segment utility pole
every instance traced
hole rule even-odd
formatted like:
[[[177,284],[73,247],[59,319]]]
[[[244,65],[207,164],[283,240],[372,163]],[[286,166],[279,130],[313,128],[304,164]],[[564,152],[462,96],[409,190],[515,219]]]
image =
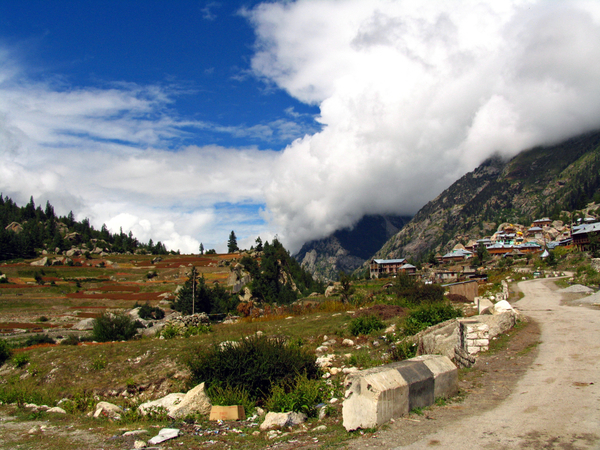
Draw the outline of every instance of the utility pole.
[[[195,274],[196,276],[195,266],[193,266],[192,269],[192,287],[193,291],[192,300],[192,315],[196,314],[195,313]]]

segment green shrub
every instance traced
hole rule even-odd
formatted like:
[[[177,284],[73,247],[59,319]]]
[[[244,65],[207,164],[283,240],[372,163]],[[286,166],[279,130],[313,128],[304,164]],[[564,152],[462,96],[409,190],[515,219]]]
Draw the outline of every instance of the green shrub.
[[[107,366],[107,361],[105,356],[103,355],[99,355],[92,360],[91,364],[91,368],[96,371],[104,370]]]
[[[42,344],[56,344],[55,340],[46,334],[37,334],[33,336],[31,336],[26,340],[25,345],[27,347]]]
[[[433,304],[425,304],[413,309],[403,321],[402,326],[404,335],[409,336],[413,335],[426,328],[450,319],[462,316],[462,311],[448,303],[435,303]]]
[[[2,366],[11,356],[11,351],[6,340],[2,339],[0,339],[0,366]]]
[[[25,353],[19,353],[15,355],[14,355],[12,359],[13,363],[14,364],[16,368],[21,368],[28,364],[30,360],[29,354]]]
[[[165,311],[158,307],[152,307],[147,301],[145,304],[140,306],[136,304],[134,307],[135,308],[139,306],[138,314],[141,319],[148,320],[159,320],[165,317]]]
[[[190,326],[186,327],[184,333],[183,332],[184,337],[189,338],[187,337],[203,334],[210,333],[211,329],[210,325],[201,325],[203,324],[196,326]]]
[[[159,334],[166,339],[171,339],[179,335],[179,328],[171,324],[166,324],[160,332]]]
[[[80,341],[80,340],[77,336],[73,334],[69,334],[61,343],[61,345],[78,345]]]
[[[380,318],[374,315],[365,315],[352,319],[349,324],[348,328],[350,333],[355,336],[363,335],[367,335],[374,331],[378,331],[385,328],[385,324],[381,320]]]
[[[242,387],[237,387],[233,388],[228,386],[224,387],[218,386],[212,386],[207,389],[207,394],[211,400],[211,404],[221,406],[242,405],[247,415],[254,410],[255,405],[247,390]]]
[[[416,356],[417,350],[417,346],[411,339],[406,339],[402,341],[393,345],[390,349],[389,353],[391,361],[400,361],[412,358]]]
[[[122,313],[103,313],[102,315],[94,320],[92,335],[95,341],[102,342],[128,340],[134,337],[139,326],[139,322],[134,321],[129,315]]]
[[[326,400],[328,391],[327,386],[322,380],[309,379],[303,374],[296,377],[292,383],[285,382],[273,387],[271,395],[267,400],[265,405],[268,410],[274,412],[283,412],[292,411],[305,413],[310,417],[314,417],[318,414],[316,406]]]
[[[187,363],[191,372],[191,382],[195,384],[205,381],[209,387],[214,386],[237,388],[246,390],[252,399],[263,400],[268,398],[274,386],[287,382],[292,382],[298,374],[305,373],[308,379],[317,379],[320,374],[315,355],[304,349],[293,346],[288,346],[283,338],[269,338],[262,336],[250,336],[238,342],[229,342],[207,348],[200,348],[195,355],[189,357]]]

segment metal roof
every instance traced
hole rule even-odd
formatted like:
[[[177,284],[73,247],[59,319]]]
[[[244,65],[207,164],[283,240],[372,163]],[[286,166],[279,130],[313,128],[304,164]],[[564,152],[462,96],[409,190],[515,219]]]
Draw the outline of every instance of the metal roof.
[[[586,234],[590,232],[596,231],[600,231],[600,223],[596,223],[592,224],[588,224],[579,226],[577,231],[572,232],[573,235]]]
[[[406,259],[404,258],[400,259],[391,259],[387,260],[383,259],[374,259],[373,261],[378,264],[395,264],[402,263],[406,262]]]

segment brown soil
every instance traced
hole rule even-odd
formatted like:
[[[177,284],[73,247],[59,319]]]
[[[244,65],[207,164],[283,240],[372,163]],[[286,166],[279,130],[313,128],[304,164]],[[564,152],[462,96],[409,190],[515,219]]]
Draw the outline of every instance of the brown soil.
[[[378,317],[383,320],[390,319],[396,317],[402,317],[406,315],[408,310],[407,308],[399,307],[401,306],[391,305],[378,304],[371,307],[355,311],[354,316],[358,317],[370,315],[374,315]]]

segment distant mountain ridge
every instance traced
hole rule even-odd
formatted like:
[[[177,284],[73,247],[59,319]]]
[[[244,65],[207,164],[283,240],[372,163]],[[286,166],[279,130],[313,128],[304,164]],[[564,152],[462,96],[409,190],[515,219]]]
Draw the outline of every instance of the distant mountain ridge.
[[[294,258],[301,263],[302,267],[321,280],[334,280],[338,278],[340,271],[350,273],[357,269],[377,251],[378,251],[385,242],[399,231],[410,221],[411,216],[379,215],[364,216],[354,227],[336,231],[330,237],[305,243]]]
[[[570,220],[568,216],[561,215],[562,211],[581,209],[590,201],[600,202],[600,132],[590,132],[551,146],[537,147],[522,152],[508,161],[496,157],[490,158],[473,171],[463,176],[437,197],[425,205],[406,226],[386,242],[373,256],[383,258],[411,257],[418,260],[424,259],[432,252],[445,252],[458,243],[479,238],[494,232],[500,224],[505,222],[529,224],[538,217],[547,216],[552,218]]]

